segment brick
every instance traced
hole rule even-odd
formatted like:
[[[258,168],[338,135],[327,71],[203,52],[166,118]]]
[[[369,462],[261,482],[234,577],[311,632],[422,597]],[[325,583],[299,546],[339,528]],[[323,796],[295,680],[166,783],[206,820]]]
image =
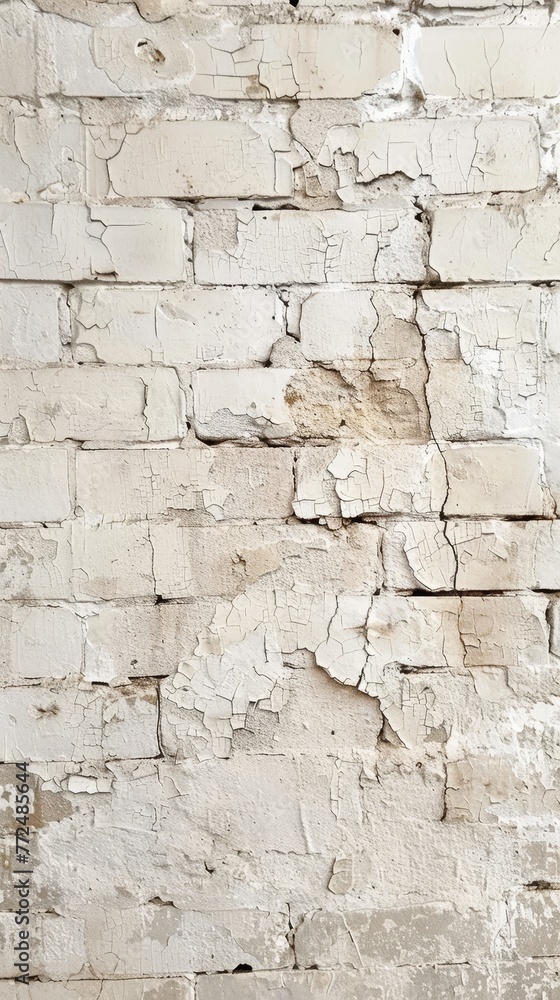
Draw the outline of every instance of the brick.
[[[34,371],[1,371],[0,375],[3,397],[0,406],[0,434],[7,436],[14,421],[23,419],[31,441],[43,443],[68,440],[83,441],[152,441],[180,438],[184,432],[183,413],[184,404],[176,373],[171,369],[123,368],[88,367],[41,369]]]
[[[330,211],[326,212],[262,211],[241,210],[237,213],[223,212],[203,216],[199,213],[195,220],[195,274],[197,282],[209,284],[258,284],[388,281],[422,281],[425,273],[423,259],[424,231],[409,209],[389,207],[356,212]]]
[[[178,281],[184,277],[185,269],[182,219],[179,210],[164,208],[132,208],[125,206],[107,206],[89,209],[81,205],[3,204],[0,208],[0,234],[2,238],[0,253],[0,279],[67,281],[95,280],[105,277],[120,281]]]
[[[501,962],[498,966],[498,972],[500,984],[500,1000],[541,1000],[543,994],[552,1000],[557,1000],[560,996],[560,964],[557,960],[551,959],[540,961]]]
[[[130,451],[125,450],[80,452],[77,457],[77,502],[89,522],[108,522],[170,514],[177,515],[178,511],[192,512],[191,522],[210,523],[221,520],[252,519],[281,519],[289,517],[292,512],[293,481],[292,474],[292,452],[288,449],[242,449],[225,447],[209,449]]]
[[[79,115],[74,111],[49,105],[32,109],[28,102],[12,100],[0,104],[0,126],[3,136],[3,168],[0,190],[2,200],[14,202],[36,201],[63,202],[78,202],[82,200],[85,189],[85,134]]]
[[[18,684],[18,679],[49,679],[64,678],[79,675],[82,665],[83,645],[82,622],[70,607],[53,607],[13,606],[9,609],[2,606],[0,613],[9,616],[11,625],[10,634],[11,657],[10,672],[13,678],[12,683]]]
[[[200,610],[191,606],[186,619],[184,604],[163,603],[158,605],[136,604],[115,607],[98,605],[94,614],[89,615],[85,621],[86,639],[84,669],[85,678],[89,681],[98,681],[126,683],[129,678],[165,676],[173,673],[181,659],[194,650],[197,643],[197,629],[201,631],[205,622],[204,610],[211,617],[205,603]]]
[[[173,906],[161,908],[156,902],[122,910],[118,935],[105,909],[88,907],[85,928],[85,943],[90,966],[97,976],[117,975],[131,977],[142,975],[170,976],[197,971],[212,972],[248,964],[247,959],[256,967],[282,968],[291,964],[290,950],[286,939],[289,928],[287,914],[253,910],[193,912]],[[165,933],[165,942],[159,940]]]
[[[528,444],[492,444],[476,445],[471,443],[465,446],[459,446],[442,450],[447,472],[449,488],[444,507],[444,514],[454,516],[538,516],[544,514],[544,497],[541,474],[541,455],[539,449]]]
[[[380,372],[396,359],[417,359],[422,357],[422,342],[414,322],[415,315],[414,302],[409,290],[388,288],[374,290],[337,288],[314,291],[302,303],[299,328],[302,353],[309,361],[334,362],[342,366],[372,367]]]
[[[290,196],[293,190],[292,169],[289,156],[290,138],[286,132],[233,121],[175,121],[153,123],[150,127],[126,132],[118,152],[106,160],[107,179],[111,192],[122,198],[143,197],[191,198],[196,197],[236,197],[240,198]],[[103,160],[103,140],[91,135],[91,155]],[[92,192],[98,197],[98,189]]]
[[[0,449],[0,521],[9,523],[61,521],[70,515],[73,505],[70,495],[69,477],[70,455],[63,449],[25,447]]]
[[[82,287],[70,296],[74,338],[74,356],[79,360],[97,360],[111,364],[174,364],[221,368],[253,365],[268,361],[273,345],[283,334],[281,301],[271,290],[243,288],[131,288],[105,287]]]
[[[30,687],[8,689],[4,692],[2,713],[0,718],[3,759],[7,761],[92,761],[122,757],[125,751],[128,758],[157,756],[159,752],[157,738],[157,705],[154,689],[128,693],[111,692],[106,693],[77,689],[62,690]]]
[[[67,524],[59,527],[43,528],[29,527],[20,529],[12,528],[0,529],[0,586],[3,600],[20,600],[63,599],[71,597],[71,554],[69,528]]]
[[[73,980],[63,984],[55,982],[31,982],[26,986],[11,982],[0,983],[0,1000],[22,1000],[26,995],[29,1000],[59,1000],[61,988],[68,995],[63,1000],[194,1000],[194,986],[184,977],[177,979],[144,979],[110,980],[100,983],[95,980]]]
[[[439,904],[366,911],[335,912],[319,911],[307,916],[296,931],[295,942],[296,959],[300,967],[334,968],[345,965],[354,968],[366,967],[385,962],[412,965],[422,965],[463,962],[488,949],[494,930],[492,919],[485,914],[472,911],[463,916],[452,908]]]
[[[550,646],[551,650],[556,656],[560,656],[560,603],[557,598],[553,598],[551,602],[550,611],[550,617],[551,633]]]
[[[74,589],[77,600],[163,596],[168,599],[201,596],[233,597],[251,584],[266,578],[265,587],[292,588],[296,583],[317,590],[318,582],[332,591],[363,593],[380,584],[379,529],[369,525],[355,525],[334,537],[315,526],[270,525],[227,525],[209,528],[189,528],[175,521],[151,524],[144,522],[118,523],[89,527],[79,518],[73,528]]]
[[[400,68],[400,46],[396,37],[372,25],[347,24],[317,25],[300,23],[296,25],[258,25],[251,29],[247,46],[239,47],[239,34],[232,29],[216,45],[212,40],[200,39],[192,42],[195,72],[191,85],[192,92],[218,98],[278,98],[287,97],[301,99],[334,97],[339,98],[357,97],[376,90],[377,86]],[[337,56],[343,52],[344,59],[337,65]]]
[[[560,949],[560,899],[557,891],[540,891],[520,893],[512,900],[511,913],[512,946],[517,956],[530,958],[549,957],[557,957]]]
[[[29,986],[13,981],[14,896],[0,898],[0,1000],[176,1000],[551,1000],[559,993],[558,897],[560,577],[558,567],[560,485],[560,252],[557,34],[560,28],[540,0],[522,10],[522,0],[428,0],[391,7],[344,0],[77,0],[2,0],[0,9],[0,665],[0,867],[12,870],[16,759],[29,755],[33,822],[33,956]]]
[[[525,286],[499,286],[424,290],[421,294],[417,316],[419,327],[425,339],[427,359],[430,373],[426,388],[434,436],[440,440],[459,440],[541,435],[548,422],[545,404],[544,370],[558,335],[557,292]]]
[[[320,164],[332,166],[337,150],[354,153],[358,160],[357,182],[363,183],[371,182],[382,176],[401,173],[413,179],[428,175],[437,189],[444,194],[463,194],[481,191],[530,190],[537,186],[540,168],[539,157],[539,135],[536,123],[530,118],[447,117],[433,120],[427,119],[396,120],[384,122],[367,122],[359,126],[333,126],[327,133],[319,158]]]
[[[446,494],[445,468],[441,454],[435,445],[418,445],[388,442],[383,444],[357,448],[302,448],[297,452],[295,514],[303,519],[325,516],[359,517],[365,514],[437,513],[441,510]]]
[[[251,370],[221,371],[197,371],[193,377],[193,425],[200,439],[210,442],[224,440],[264,440],[321,439],[328,440],[365,438],[371,440],[403,439],[425,441],[429,436],[428,419],[424,388],[425,368],[422,361],[412,363],[404,361],[373,372],[340,372],[317,368],[307,370],[268,368],[256,380]]]
[[[354,593],[362,593],[379,584],[381,567],[378,554],[379,530],[373,525],[355,525],[333,537],[315,525],[243,526],[236,525],[211,528],[186,528],[172,522],[150,527],[150,536],[154,551],[154,568],[157,593],[164,597],[217,596],[232,597],[259,580],[261,587],[291,589],[296,583],[312,588],[312,592],[322,592],[326,589]]]
[[[188,16],[179,16],[150,26],[149,38],[145,38],[145,22],[134,16],[93,28],[51,16],[43,27],[55,67],[49,92],[73,96],[110,97],[145,93],[181,85],[193,94],[222,99],[239,98],[294,98],[359,97],[391,82],[391,74],[398,74],[400,67],[400,41],[390,31],[368,24],[314,24],[296,23],[292,25],[258,24],[244,29],[227,22],[220,29],[208,22],[198,33]],[[340,50],[345,54],[344,62],[333,72],[333,61]],[[76,54],[72,61],[65,58],[70,47]]]
[[[441,1000],[454,1000],[458,989],[466,1000],[489,1000],[491,995],[487,990],[487,976],[484,971],[465,966],[409,969],[381,966],[376,966],[370,969],[348,970],[267,972],[250,974],[242,976],[220,975],[200,977],[197,984],[198,1000],[258,1000],[270,993],[275,1000],[313,1000],[317,997],[332,1000],[356,1000],[360,997],[367,997],[373,1000],[428,1000],[436,996]]]
[[[458,564],[457,585],[459,589],[475,590],[556,589],[559,578],[553,554],[558,543],[557,525],[552,521],[495,521],[451,524],[449,536],[456,549]]]
[[[469,26],[422,27],[415,49],[417,69],[422,87],[426,93],[441,96],[492,100],[510,98],[555,98],[560,92],[560,72],[556,58],[558,39],[558,29],[556,25],[503,27],[496,25]],[[510,70],[515,65],[515,74]]]
[[[194,425],[197,436],[206,441],[239,440],[256,438],[279,440],[293,437],[297,428],[291,417],[285,398],[291,378],[297,373],[291,369],[270,368],[261,373],[258,383],[252,370],[218,371],[200,371],[193,374],[193,407]]]
[[[59,310],[63,303],[62,291],[52,286],[24,285],[8,282],[0,285],[0,359],[3,364],[30,363],[41,365],[60,361],[62,347],[59,332]]]
[[[559,577],[553,554],[558,543],[557,524],[546,520],[512,521],[489,520],[471,521],[466,519],[462,521],[399,522],[392,527],[385,540],[386,563],[389,585],[401,589],[413,589],[419,586],[430,591],[464,590],[489,591],[536,589],[553,590],[559,586]]]
[[[492,6],[489,0],[466,0],[466,3],[461,0],[423,0],[423,5],[428,8],[448,8],[452,10],[458,7],[462,7],[470,10],[474,9],[491,10]],[[511,8],[516,8],[521,6],[521,0],[507,0],[506,7]]]
[[[553,822],[559,811],[558,797],[547,788],[548,777],[538,765],[524,762],[520,767],[515,757],[493,754],[486,756],[472,756],[456,761],[450,761],[447,766],[445,821],[498,825],[502,827]]]
[[[98,599],[115,599],[127,597],[154,597],[153,553],[147,526],[141,523],[119,524],[108,524],[90,528],[85,526],[81,517],[74,522],[72,538],[73,572],[73,583],[75,595],[79,600]]]
[[[512,667],[519,664],[529,667],[548,663],[549,657],[548,600],[545,595],[530,594],[475,597],[467,596],[461,597],[461,608],[459,616],[459,625],[464,653],[464,662],[467,667],[485,665]]]
[[[192,839],[198,842],[198,851],[211,852],[211,840],[220,837],[222,822],[220,814],[223,809],[228,811],[232,849],[240,853],[249,852],[261,857],[267,852],[305,854],[305,834],[299,822],[298,783],[302,783],[308,791],[312,807],[309,818],[308,834],[315,839],[323,828],[322,838],[328,851],[336,839],[336,820],[331,810],[328,770],[310,756],[301,758],[289,755],[281,759],[274,755],[258,754],[238,754],[226,761],[207,761],[205,787],[201,789],[197,773],[186,764],[180,778],[181,795],[187,796],[191,804]],[[251,787],[262,789],[258,805],[251,793]],[[222,774],[228,775],[224,787]],[[251,776],[246,784],[243,774]]]
[[[418,598],[377,595],[372,598],[367,620],[368,654],[370,658],[370,668],[376,672],[395,661],[406,667],[431,667],[458,666],[463,663],[464,653],[459,628],[459,607],[458,598]]]
[[[532,204],[521,209],[507,206],[492,206],[477,208],[471,206],[442,208],[434,211],[430,263],[443,282],[480,281],[542,281],[558,279],[560,275],[560,246],[557,242],[557,234],[560,227],[560,210],[554,205]],[[492,253],[486,251],[491,245]]]
[[[366,290],[337,291],[333,293],[319,292],[312,293],[302,304],[300,328],[302,351],[307,360],[327,361],[335,359],[351,360],[372,359],[372,336],[378,321],[378,315],[373,305],[371,293]]]
[[[0,37],[2,41],[0,47],[0,96],[8,96],[33,98],[36,90],[36,70],[37,72],[35,45],[35,11],[15,0],[3,4],[0,16]]]

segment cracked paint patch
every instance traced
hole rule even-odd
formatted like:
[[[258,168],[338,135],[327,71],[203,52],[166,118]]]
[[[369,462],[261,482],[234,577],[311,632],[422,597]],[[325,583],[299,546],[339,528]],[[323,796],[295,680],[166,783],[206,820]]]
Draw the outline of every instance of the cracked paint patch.
[[[210,219],[200,220],[194,258],[196,281],[210,284],[258,284],[299,282],[312,283],[422,280],[424,275],[422,231],[410,210],[389,206],[382,209],[348,213],[335,210],[321,213],[284,211],[256,212],[244,209],[235,213],[220,213]]]
[[[75,289],[69,298],[74,334],[74,355],[76,360],[113,364],[157,364],[225,368],[263,364],[269,360],[273,346],[283,333],[283,307],[278,297],[268,289],[233,288],[223,289],[178,286],[170,288],[139,287],[135,288],[98,286]]]
[[[366,183],[385,175],[401,173],[412,179],[425,175],[430,177],[435,187],[444,194],[463,194],[487,191],[526,191],[537,187],[540,168],[538,127],[532,118],[449,118],[442,119],[417,119],[380,122],[366,122],[359,126],[333,126],[328,130],[318,161],[321,165],[332,166],[337,151],[354,154],[358,162],[357,182]],[[515,159],[510,155],[515,147]]]
[[[3,204],[0,208],[0,277],[5,279],[67,281],[97,280],[102,277],[122,281],[177,281],[185,275],[184,227],[180,212],[172,209],[108,206],[90,210],[82,205],[53,204],[23,204]]]

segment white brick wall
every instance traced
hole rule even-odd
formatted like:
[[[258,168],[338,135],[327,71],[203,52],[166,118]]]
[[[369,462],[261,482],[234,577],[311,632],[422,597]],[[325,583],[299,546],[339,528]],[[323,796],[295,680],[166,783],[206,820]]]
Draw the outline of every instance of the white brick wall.
[[[82,0],[3,0],[0,9],[0,799],[2,861],[10,869],[15,761],[29,759],[33,783],[33,951],[29,986],[13,982],[14,913],[8,884],[0,914],[0,1000],[557,1000],[560,971],[559,751],[560,563],[560,261],[558,13],[537,1],[439,0],[391,5],[342,0]]]

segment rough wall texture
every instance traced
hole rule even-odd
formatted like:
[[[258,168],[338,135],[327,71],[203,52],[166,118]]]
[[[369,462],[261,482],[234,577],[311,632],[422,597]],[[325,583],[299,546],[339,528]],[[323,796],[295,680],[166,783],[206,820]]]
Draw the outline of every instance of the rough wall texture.
[[[560,208],[560,26],[550,5],[444,0],[399,6],[326,0],[272,2],[2,0],[0,4],[0,591],[2,842],[7,874],[0,917],[2,1000],[559,1000],[560,957],[560,557]],[[13,984],[14,907],[11,879],[15,762],[28,760],[34,797],[31,985]]]

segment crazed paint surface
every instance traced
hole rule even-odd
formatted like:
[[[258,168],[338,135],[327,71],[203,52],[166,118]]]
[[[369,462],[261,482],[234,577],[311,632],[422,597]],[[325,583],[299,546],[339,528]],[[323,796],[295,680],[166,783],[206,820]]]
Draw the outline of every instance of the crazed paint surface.
[[[16,762],[28,759],[33,782],[33,953],[30,986],[13,983],[14,894],[2,884],[0,919],[0,1000],[560,1000],[560,393],[559,30],[556,13],[538,2],[457,0],[371,5],[362,0],[136,0],[4,0],[0,4],[0,709],[0,851],[9,871]]]

